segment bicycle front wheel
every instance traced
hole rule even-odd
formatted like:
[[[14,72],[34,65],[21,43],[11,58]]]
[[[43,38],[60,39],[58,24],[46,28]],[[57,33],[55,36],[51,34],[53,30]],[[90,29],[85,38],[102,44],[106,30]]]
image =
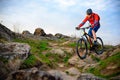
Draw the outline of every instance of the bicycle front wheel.
[[[97,46],[95,47],[95,51],[98,55],[103,53],[104,49],[104,47],[102,39],[99,37],[97,37]]]
[[[85,39],[83,38],[82,38],[78,40],[76,48],[77,54],[78,55],[80,59],[85,59],[86,57],[88,52],[86,51],[88,51],[87,47],[87,43]]]

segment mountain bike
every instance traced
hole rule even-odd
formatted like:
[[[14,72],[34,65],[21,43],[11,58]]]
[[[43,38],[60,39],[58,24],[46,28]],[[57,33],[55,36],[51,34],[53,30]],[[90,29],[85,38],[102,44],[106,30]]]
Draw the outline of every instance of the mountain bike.
[[[83,31],[83,35],[81,37],[77,42],[76,49],[77,55],[78,55],[80,59],[85,59],[88,53],[88,49],[89,51],[91,47],[90,45],[92,45],[93,50],[91,51],[94,51],[97,55],[98,53],[98,55],[103,53],[104,49],[104,45],[102,39],[100,37],[96,37],[97,41],[97,45],[94,46],[94,41],[93,37],[87,34],[85,30],[90,28],[90,26],[88,27],[78,29]],[[91,40],[91,44],[89,38],[89,36]]]

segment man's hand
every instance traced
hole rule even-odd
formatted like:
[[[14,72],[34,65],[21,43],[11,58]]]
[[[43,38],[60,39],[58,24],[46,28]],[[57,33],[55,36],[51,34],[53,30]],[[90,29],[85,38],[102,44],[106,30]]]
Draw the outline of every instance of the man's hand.
[[[76,26],[76,30],[79,30],[81,28],[77,27]]]

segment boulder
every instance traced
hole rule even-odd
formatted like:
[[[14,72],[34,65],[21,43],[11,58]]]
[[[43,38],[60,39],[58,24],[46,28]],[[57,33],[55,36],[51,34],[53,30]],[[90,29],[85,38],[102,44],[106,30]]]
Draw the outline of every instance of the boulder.
[[[30,53],[30,46],[26,44],[18,43],[0,43],[0,65],[1,63],[0,68],[0,80],[4,80],[8,75],[10,72],[18,70],[20,67],[20,66],[25,59],[27,58]]]
[[[55,77],[55,80],[76,80],[77,78],[77,76],[71,76],[66,74],[66,73],[59,70],[52,70],[48,71],[51,75]]]
[[[74,67],[70,68],[67,70],[65,71],[70,75],[75,76],[80,75],[80,73],[78,69]]]
[[[45,36],[49,37],[53,37],[53,34],[48,34]]]
[[[76,65],[79,60],[77,55],[72,57],[68,60],[68,63],[71,65]]]
[[[79,80],[105,80],[105,79],[92,75],[94,74],[87,73],[83,73],[76,79]]]
[[[4,26],[5,25],[0,24],[0,39],[3,39],[7,41],[10,41],[15,38],[15,33],[11,31],[11,30]]]
[[[62,49],[56,48],[54,48],[50,50],[51,55],[52,54],[56,54],[62,57],[66,56],[65,55],[65,53]]]
[[[87,64],[84,60],[78,59],[80,58],[76,55],[72,57],[68,60],[68,63],[71,65],[77,66],[75,67],[81,68],[85,67]]]
[[[27,31],[23,31],[22,34],[25,35],[31,35],[31,33],[30,32],[26,30]]]
[[[59,78],[60,79],[55,79],[55,76],[53,76],[49,73],[45,71],[38,70],[38,68],[34,68],[36,67],[32,68],[28,70],[29,69],[23,70],[18,70],[10,74],[8,78],[5,80],[63,80]]]
[[[55,36],[58,38],[71,38],[68,36],[64,35],[60,33],[56,33]]]
[[[28,31],[26,30],[22,32],[23,39],[24,38],[30,38],[31,39],[36,37],[31,33]]]
[[[39,36],[45,36],[46,34],[42,28],[38,28],[36,29],[35,30],[34,35]]]

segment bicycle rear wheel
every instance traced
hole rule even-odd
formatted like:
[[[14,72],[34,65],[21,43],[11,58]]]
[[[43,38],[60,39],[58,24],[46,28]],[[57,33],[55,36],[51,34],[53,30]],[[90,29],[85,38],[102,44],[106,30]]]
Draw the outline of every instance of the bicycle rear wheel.
[[[83,38],[82,38],[78,40],[76,48],[77,54],[78,55],[80,59],[85,59],[88,52],[86,40]]]
[[[98,55],[103,53],[104,49],[104,47],[102,39],[99,37],[97,37],[97,45],[95,47],[95,51]]]

